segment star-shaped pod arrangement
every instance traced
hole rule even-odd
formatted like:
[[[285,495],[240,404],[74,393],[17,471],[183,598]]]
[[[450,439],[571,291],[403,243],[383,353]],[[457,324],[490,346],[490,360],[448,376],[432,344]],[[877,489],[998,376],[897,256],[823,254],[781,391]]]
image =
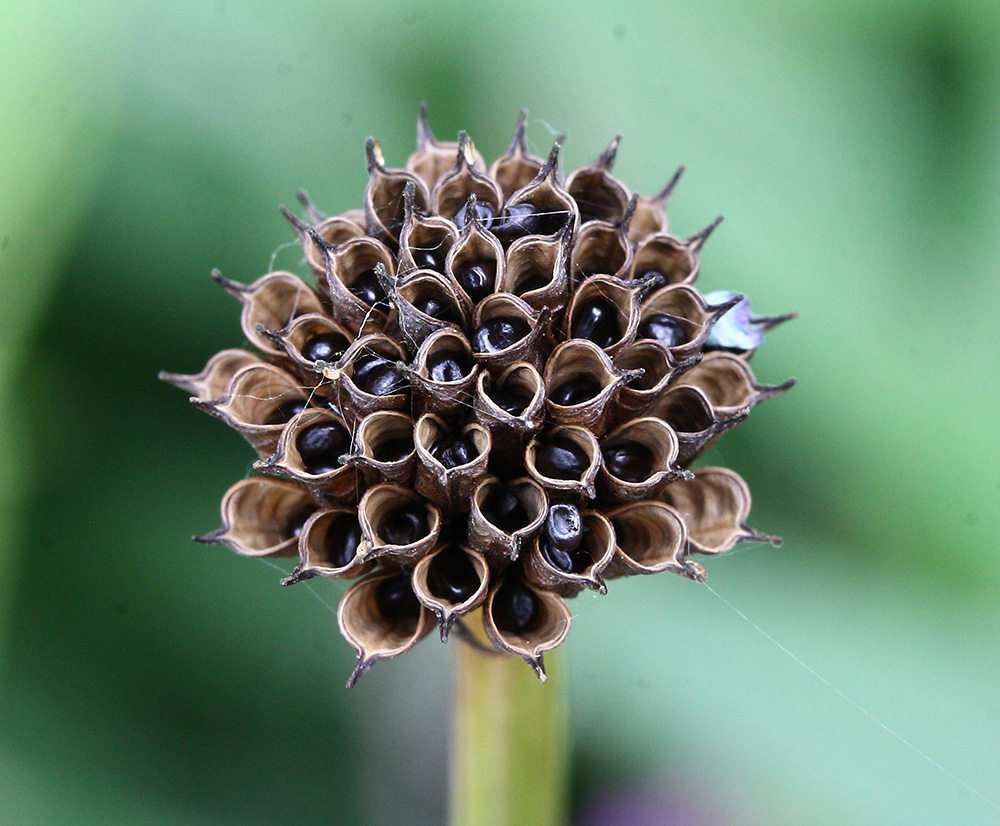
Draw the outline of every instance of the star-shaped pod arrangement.
[[[339,629],[359,655],[349,686],[376,661],[400,655],[437,627],[443,641],[456,626],[469,638],[471,615],[480,616],[485,636],[498,651],[520,656],[545,680],[543,654],[566,639],[572,618],[566,602],[585,588],[603,594],[613,577],[669,572],[702,582],[706,572],[691,554],[720,554],[741,541],[777,541],[747,526],[751,497],[745,481],[727,467],[688,467],[725,432],[743,421],[756,404],[794,384],[759,385],[747,363],[768,329],[791,316],[755,317],[742,294],[701,294],[696,287],[702,248],[718,221],[685,240],[670,234],[664,210],[680,172],[654,197],[635,196],[611,174],[618,138],[590,165],[560,176],[558,142],[545,160],[530,154],[522,115],[507,152],[488,166],[463,132],[457,142],[439,142],[420,109],[417,149],[403,169],[387,168],[377,142],[366,142],[368,181],[362,208],[328,218],[302,197],[306,219],[282,209],[300,240],[316,286],[289,272],[272,272],[247,285],[213,276],[242,306],[242,330],[256,352],[233,348],[217,353],[198,375],[161,375],[192,394],[192,403],[241,432],[257,452],[259,475],[237,481],[221,499],[222,526],[198,540],[227,546],[243,556],[298,556],[286,586],[317,576],[356,580],[339,602]]]

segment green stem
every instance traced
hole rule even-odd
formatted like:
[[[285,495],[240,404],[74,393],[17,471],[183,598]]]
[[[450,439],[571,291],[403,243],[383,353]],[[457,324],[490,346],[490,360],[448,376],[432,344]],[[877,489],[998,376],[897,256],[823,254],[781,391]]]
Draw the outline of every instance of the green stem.
[[[569,763],[566,682],[560,649],[546,654],[548,682],[542,685],[529,666],[515,656],[487,656],[464,644],[457,646],[455,661],[455,695],[453,707],[450,778],[449,826],[563,826],[568,820]]]

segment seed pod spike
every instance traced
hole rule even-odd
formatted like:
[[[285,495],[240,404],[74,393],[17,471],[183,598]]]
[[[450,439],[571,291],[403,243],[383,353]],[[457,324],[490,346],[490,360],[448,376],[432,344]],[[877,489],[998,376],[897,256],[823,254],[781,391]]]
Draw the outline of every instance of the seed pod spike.
[[[605,150],[598,157],[592,165],[595,168],[610,173],[614,165],[619,144],[623,136],[622,133],[618,133],[610,142]]]
[[[794,311],[786,314],[771,316],[759,316],[754,318],[754,324],[761,327],[762,330],[766,332],[786,322],[794,319],[798,317],[798,313]]]
[[[370,175],[375,171],[385,171],[385,163],[383,154],[379,144],[373,137],[368,137],[365,143],[365,149],[367,169]]]
[[[685,245],[696,252],[701,250],[714,230],[720,225],[724,217],[720,215],[711,223],[703,229],[691,236],[685,241]]]
[[[679,166],[674,174],[664,187],[651,198],[658,203],[661,207],[665,207],[673,193],[681,177],[685,170],[685,166]]]
[[[251,288],[251,285],[247,285],[225,278],[219,269],[213,269],[210,276],[230,295],[242,304],[246,304],[246,295]]]
[[[279,211],[292,227],[301,242],[304,242],[309,235],[310,226],[304,222],[293,213],[284,205],[279,205]]]
[[[431,146],[436,146],[438,142],[429,125],[427,117],[428,107],[426,101],[421,101],[418,108],[417,124],[416,129],[416,139],[418,151],[424,150]]]
[[[529,154],[526,137],[526,125],[529,112],[527,108],[522,108],[519,117],[515,130],[507,151],[507,154],[511,156],[525,156]]]
[[[303,189],[296,190],[296,197],[313,223],[318,224],[326,220],[328,216],[314,206],[309,198],[308,193]]]

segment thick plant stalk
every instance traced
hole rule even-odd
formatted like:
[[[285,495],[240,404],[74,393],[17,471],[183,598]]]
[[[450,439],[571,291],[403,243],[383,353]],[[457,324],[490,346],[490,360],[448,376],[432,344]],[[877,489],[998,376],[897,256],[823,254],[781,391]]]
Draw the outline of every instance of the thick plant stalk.
[[[549,680],[542,685],[530,668],[516,656],[482,654],[469,645],[460,645],[455,656],[455,699],[453,704],[449,804],[449,826],[562,826],[568,822],[569,752],[566,693],[566,676],[560,666],[564,647],[545,655]]]

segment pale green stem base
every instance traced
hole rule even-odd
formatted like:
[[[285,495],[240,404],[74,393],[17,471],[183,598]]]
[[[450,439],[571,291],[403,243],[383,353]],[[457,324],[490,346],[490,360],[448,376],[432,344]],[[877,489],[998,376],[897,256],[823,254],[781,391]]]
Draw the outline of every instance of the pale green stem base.
[[[449,826],[562,826],[568,822],[569,751],[566,694],[566,680],[561,649],[546,653],[547,684],[541,684],[527,663],[514,656],[487,656],[464,644],[455,653],[455,694],[452,719],[449,807]]]

